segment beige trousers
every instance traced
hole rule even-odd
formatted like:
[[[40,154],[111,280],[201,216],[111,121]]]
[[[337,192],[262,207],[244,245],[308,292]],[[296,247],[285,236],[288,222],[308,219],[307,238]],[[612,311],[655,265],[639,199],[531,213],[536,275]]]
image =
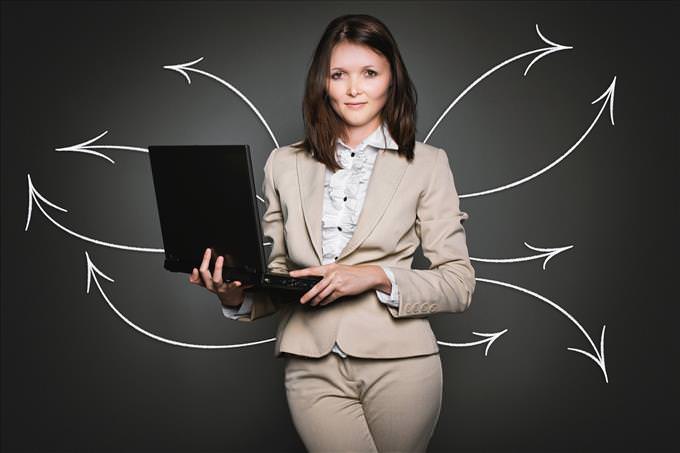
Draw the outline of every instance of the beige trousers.
[[[320,358],[304,357],[285,353],[285,385],[288,403],[293,422],[305,446],[310,453],[351,452],[361,453],[368,452],[390,453],[395,452],[425,452],[438,420],[441,408],[443,379],[440,353],[395,359],[370,359],[351,357],[343,358],[332,352]]]

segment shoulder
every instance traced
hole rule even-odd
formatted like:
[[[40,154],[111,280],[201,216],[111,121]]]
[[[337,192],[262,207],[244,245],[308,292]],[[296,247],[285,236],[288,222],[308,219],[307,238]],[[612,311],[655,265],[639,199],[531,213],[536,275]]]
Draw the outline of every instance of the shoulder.
[[[444,150],[435,146],[418,141],[415,141],[414,152],[414,158],[411,164],[419,167],[432,168],[436,164],[438,159],[441,159],[441,153],[446,154]]]
[[[295,145],[301,144],[304,140],[301,140],[276,148],[271,151],[271,157],[275,160],[277,164],[280,162],[285,162],[292,159],[293,161],[298,153],[304,153],[305,151],[299,148],[296,148]]]

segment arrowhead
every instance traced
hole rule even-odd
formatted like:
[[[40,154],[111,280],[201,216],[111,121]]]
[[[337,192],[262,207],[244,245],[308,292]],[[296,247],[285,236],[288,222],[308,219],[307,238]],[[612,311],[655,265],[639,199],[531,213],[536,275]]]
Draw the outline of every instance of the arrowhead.
[[[523,242],[525,246],[535,251],[545,252],[549,252],[549,253],[543,263],[543,270],[545,270],[548,261],[559,254],[574,247],[572,245],[563,247],[551,248],[543,248],[535,247],[530,245],[526,242]]]
[[[35,202],[39,209],[44,212],[42,207],[38,201],[38,198],[49,205],[63,212],[69,212],[65,209],[53,203],[48,200],[37,191],[34,186],[31,179],[30,174],[27,174],[28,186],[28,208],[27,219],[25,227],[25,231],[27,231],[32,217],[32,213],[33,203]]]
[[[90,293],[90,288],[91,278],[94,277],[98,284],[97,278],[95,274],[96,273],[103,277],[111,282],[114,282],[114,280],[106,275],[102,272],[95,266],[91,260],[87,251],[85,253],[87,265],[87,286],[86,293]]]
[[[533,64],[545,56],[551,53],[571,49],[573,49],[573,46],[567,46],[555,43],[546,38],[540,31],[537,23],[535,27],[537,33],[542,41],[543,41],[550,46],[532,60],[525,70],[524,75],[525,77],[526,75]]]
[[[613,107],[614,103],[614,97],[616,81],[616,75],[609,86],[598,98],[591,102],[592,105],[596,103],[604,98],[604,106],[609,102],[610,118],[611,124],[614,125]]]
[[[184,76],[189,84],[191,84],[191,80],[189,76],[185,70],[190,69],[192,65],[201,61],[205,57],[200,57],[200,58],[190,62],[174,65],[167,65],[162,68],[176,71]]]
[[[503,329],[505,330],[494,333],[485,333],[471,332],[474,334],[479,336],[488,337],[487,345],[485,349],[485,356],[489,355],[488,354],[488,351],[493,343],[494,342],[509,330],[507,329]]]
[[[92,150],[86,149],[87,146],[95,142],[108,133],[108,131],[104,131],[103,133],[96,137],[82,143],[66,147],[60,148],[55,148],[55,151],[74,152],[78,152],[95,155],[103,158],[115,164],[115,161],[109,157],[101,153]]]

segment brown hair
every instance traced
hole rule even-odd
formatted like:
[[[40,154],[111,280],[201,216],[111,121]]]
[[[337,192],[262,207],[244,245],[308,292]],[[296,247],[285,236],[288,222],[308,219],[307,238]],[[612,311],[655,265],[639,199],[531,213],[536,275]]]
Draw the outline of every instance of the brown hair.
[[[329,23],[316,48],[307,76],[304,96],[302,105],[305,136],[304,140],[291,146],[310,152],[320,162],[333,171],[341,169],[335,157],[336,142],[338,137],[342,137],[345,131],[345,126],[343,121],[332,108],[326,89],[327,79],[330,75],[331,54],[335,45],[344,41],[367,46],[386,57],[390,64],[392,78],[388,94],[388,99],[381,113],[382,120],[386,123],[389,131],[399,148],[397,152],[411,162],[414,154],[417,112],[416,113],[417,92],[409,76],[394,38],[386,26],[375,17],[363,14],[351,14],[337,17]]]

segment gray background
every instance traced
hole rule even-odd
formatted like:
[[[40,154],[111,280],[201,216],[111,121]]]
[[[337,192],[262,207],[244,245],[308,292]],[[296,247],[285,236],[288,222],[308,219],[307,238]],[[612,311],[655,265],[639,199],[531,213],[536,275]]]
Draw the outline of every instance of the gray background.
[[[95,287],[88,295],[85,252],[115,283],[99,278],[105,293],[121,313],[150,332],[187,343],[226,344],[274,338],[278,314],[249,325],[224,318],[215,295],[187,283],[185,275],[165,272],[161,254],[122,251],[83,241],[55,227],[36,208],[27,232],[27,174],[44,196],[69,212],[47,211],[65,227],[103,241],[146,247],[163,248],[147,154],[102,149],[116,164],[89,155],[53,151],[110,132],[97,143],[115,145],[250,143],[254,151],[257,183],[261,183],[264,160],[275,144],[244,101],[211,79],[193,74],[192,83],[162,66],[205,58],[196,67],[221,77],[242,91],[261,111],[282,146],[302,138],[301,101],[304,79],[314,47],[330,19],[345,13],[371,13],[385,22],[394,34],[419,92],[418,140],[422,141],[434,122],[456,96],[488,69],[512,56],[544,46],[534,30],[537,23],[547,38],[575,49],[545,56],[523,77],[531,56],[505,67],[474,88],[448,115],[428,142],[447,150],[460,194],[492,188],[519,179],[549,164],[565,152],[590,125],[601,104],[591,105],[617,75],[613,127],[605,115],[575,151],[554,169],[520,186],[491,195],[461,200],[472,257],[509,258],[534,255],[522,242],[541,247],[575,246],[541,268],[542,260],[507,264],[473,263],[479,277],[512,283],[549,298],[574,316],[596,342],[606,323],[605,352],[609,384],[593,361],[566,348],[590,349],[584,335],[559,312],[530,295],[479,281],[470,309],[462,315],[439,314],[430,319],[439,341],[466,343],[481,339],[471,333],[507,330],[484,357],[484,346],[441,349],[445,380],[443,407],[429,451],[658,451],[671,448],[671,429],[677,421],[677,352],[673,263],[678,251],[678,145],[677,34],[678,8],[668,3],[486,3],[408,2],[343,3],[283,2],[224,3],[2,3],[2,450],[7,451],[303,451],[289,415],[283,384],[283,361],[273,359],[273,342],[249,348],[210,351],[171,346],[144,336],[123,322],[110,308]],[[419,255],[418,268],[428,265]]]

